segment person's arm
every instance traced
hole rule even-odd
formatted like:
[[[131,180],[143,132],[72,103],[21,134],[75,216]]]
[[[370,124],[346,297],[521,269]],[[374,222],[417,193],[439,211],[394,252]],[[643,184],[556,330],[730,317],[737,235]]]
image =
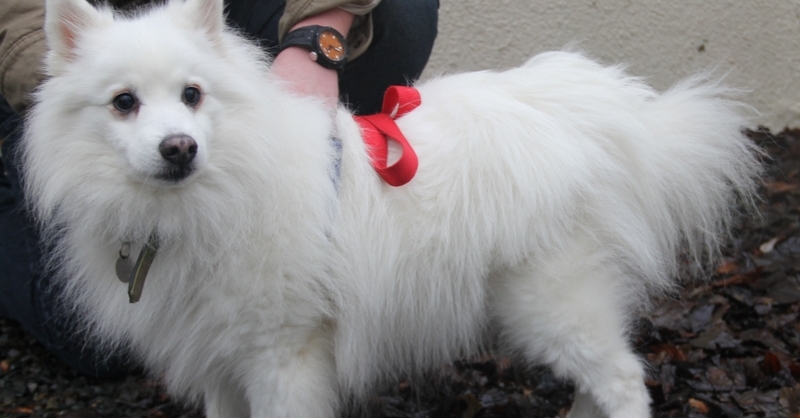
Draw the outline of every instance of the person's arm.
[[[1,0],[0,5],[0,93],[9,103],[16,112],[22,114],[31,103],[31,93],[44,77],[42,64],[44,55],[47,49],[43,27],[45,6],[43,1],[21,0]]]
[[[334,107],[338,100],[338,73],[333,69],[324,68],[310,59],[308,50],[298,47],[290,47],[285,49],[277,55],[272,65],[272,72],[288,83],[291,90],[304,95],[312,95],[320,98],[325,101],[327,105]],[[342,34],[347,34],[353,21],[354,16],[349,12],[336,8],[321,13],[304,19],[296,23],[290,30],[306,26],[315,25],[332,27]]]
[[[368,19],[368,14],[381,0],[288,0],[279,28],[279,39],[282,41],[286,34],[292,30],[305,26],[316,25],[332,27],[348,38],[350,57],[356,56],[365,50],[371,37],[371,23]],[[272,71],[289,84],[290,89],[300,94],[317,96],[322,99],[331,107],[335,106],[338,100],[338,73],[334,70],[324,68],[310,59],[307,50],[297,47],[288,47],[278,54],[273,62]],[[353,42],[354,38],[358,38],[358,42]]]

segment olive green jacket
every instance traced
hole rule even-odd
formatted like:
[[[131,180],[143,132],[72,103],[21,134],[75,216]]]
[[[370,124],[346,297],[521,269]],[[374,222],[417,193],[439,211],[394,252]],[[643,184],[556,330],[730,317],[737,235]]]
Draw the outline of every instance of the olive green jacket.
[[[1,0],[0,5],[0,93],[11,105],[14,110],[21,114],[30,106],[31,93],[44,77],[42,66],[43,58],[47,48],[43,29],[45,6],[44,0]],[[372,24],[369,13],[380,0],[287,0],[285,11],[279,23],[279,34],[281,39],[293,25],[307,17],[338,7],[358,15],[347,37],[350,50],[350,59],[355,58],[365,51],[371,41],[372,35]],[[149,0],[109,0],[110,4],[117,8],[129,9],[151,1]]]

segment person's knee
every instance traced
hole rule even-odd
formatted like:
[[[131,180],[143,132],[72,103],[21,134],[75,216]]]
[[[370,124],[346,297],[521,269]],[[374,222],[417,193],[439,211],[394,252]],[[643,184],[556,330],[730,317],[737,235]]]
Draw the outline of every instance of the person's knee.
[[[348,103],[356,113],[366,114],[379,111],[384,91],[391,85],[405,85],[419,78],[430,56],[437,33],[438,13],[438,0],[384,0],[372,11],[373,25],[373,37],[371,45],[363,55],[348,63],[340,79],[340,87],[343,102]]]
[[[375,38],[373,44],[378,47],[387,42],[392,42],[397,47],[403,47],[407,50],[409,55],[415,54],[423,57],[425,63],[432,49],[437,33],[439,0],[405,0],[401,1],[383,0],[373,12]]]

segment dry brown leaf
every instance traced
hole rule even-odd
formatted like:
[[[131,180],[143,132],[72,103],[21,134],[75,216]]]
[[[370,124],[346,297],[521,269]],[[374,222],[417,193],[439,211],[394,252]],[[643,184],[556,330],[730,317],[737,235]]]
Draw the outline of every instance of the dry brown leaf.
[[[793,362],[791,362],[788,367],[791,373],[796,380],[800,380],[800,364]]]
[[[1,370],[3,374],[8,373],[10,369],[10,365],[8,361],[7,360],[4,360],[0,361],[0,372]]]
[[[788,192],[793,191],[800,188],[800,185],[787,183],[779,181],[771,182],[765,184],[766,189],[771,193],[775,194],[779,194]]]
[[[711,287],[723,287],[731,285],[740,284],[750,284],[756,281],[760,277],[763,270],[762,266],[757,267],[757,268],[742,274],[737,274],[711,283]]]
[[[675,345],[669,344],[662,344],[654,346],[651,350],[655,353],[664,353],[670,358],[675,361],[683,362],[687,361],[686,355],[681,348]]]
[[[707,414],[710,410],[708,406],[702,401],[693,398],[689,398],[688,402],[691,407],[704,414]]]
[[[763,372],[767,375],[774,375],[778,373],[782,368],[780,360],[776,354],[770,351],[764,353],[764,358],[761,365]]]
[[[798,384],[793,387],[785,387],[780,390],[779,401],[780,405],[788,410],[790,414],[789,416],[796,416],[800,415],[800,384]]]
[[[709,383],[714,387],[719,389],[724,388],[732,387],[734,383],[727,374],[725,370],[715,367],[710,367],[707,371],[707,378]]]
[[[738,263],[732,260],[724,260],[718,267],[716,271],[717,274],[725,275],[734,273],[738,271],[740,267]]]

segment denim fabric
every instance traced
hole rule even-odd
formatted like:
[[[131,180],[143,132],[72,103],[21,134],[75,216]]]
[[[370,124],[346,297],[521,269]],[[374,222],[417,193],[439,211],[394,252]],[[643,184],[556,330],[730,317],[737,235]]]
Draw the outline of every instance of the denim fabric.
[[[407,85],[419,78],[429,58],[437,33],[438,11],[438,0],[383,0],[373,11],[373,41],[369,48],[363,55],[348,63],[340,79],[341,100],[349,105],[357,114],[372,114],[380,111],[384,93],[390,85]]]
[[[21,136],[22,122],[0,96],[0,138],[5,138],[2,145],[2,172],[0,176],[0,316],[17,321],[49,350],[66,363],[80,372],[91,376],[114,377],[129,371],[132,367],[125,352],[108,353],[99,351],[73,331],[72,325],[80,322],[59,310],[57,303],[57,289],[53,288],[53,272],[46,271],[42,264],[43,245],[36,230],[35,224],[25,210],[20,182],[19,167],[14,150]],[[348,64],[340,80],[340,89],[343,100],[359,113],[373,113],[379,111],[384,91],[391,85],[404,85],[417,78],[425,66],[436,36],[438,0],[383,0],[373,12],[374,32],[373,43],[363,55]],[[276,46],[278,24],[285,2],[265,0],[230,0],[226,7],[229,23],[242,29],[247,35],[257,39],[263,47],[273,51]]]
[[[17,321],[24,329],[35,337],[47,349],[71,367],[84,374],[99,377],[116,377],[133,367],[127,361],[127,353],[100,353],[79,334],[75,330],[76,321],[73,316],[65,313],[58,303],[52,273],[45,270],[42,261],[43,248],[35,224],[25,210],[15,150],[21,134],[19,118],[0,105],[0,129],[12,132],[3,140],[2,153],[3,176],[0,180],[0,316]]]

